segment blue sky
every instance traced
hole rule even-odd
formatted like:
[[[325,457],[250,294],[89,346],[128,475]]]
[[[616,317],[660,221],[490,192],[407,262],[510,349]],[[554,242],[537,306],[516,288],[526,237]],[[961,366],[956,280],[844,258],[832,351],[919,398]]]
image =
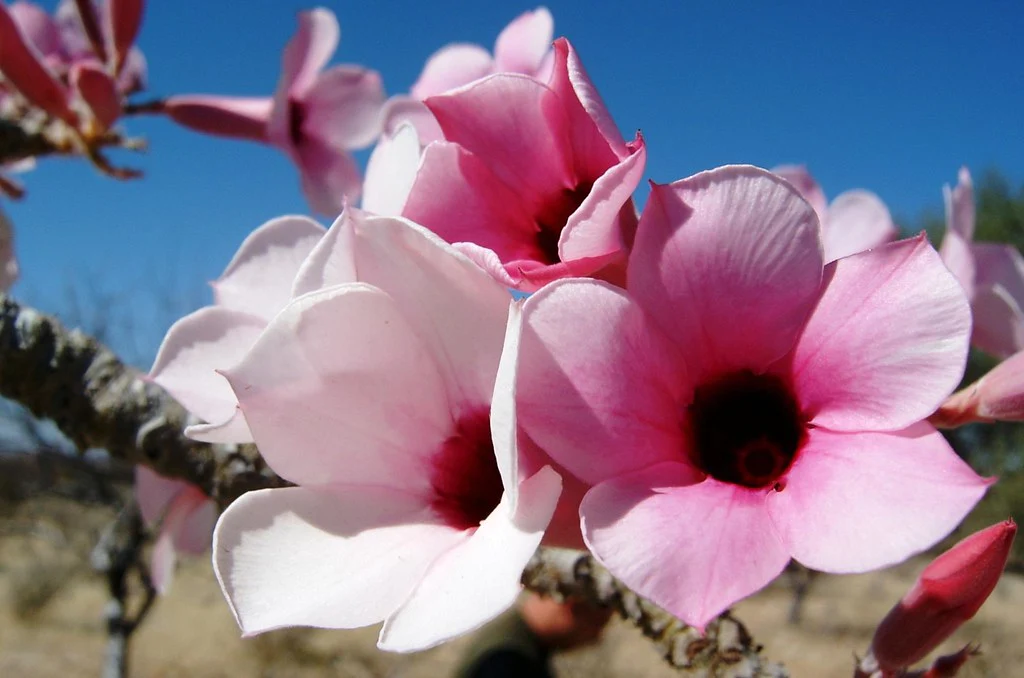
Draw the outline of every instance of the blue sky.
[[[1024,5],[1014,1],[966,4],[937,0],[929,3],[721,2],[550,2],[557,33],[571,39],[623,131],[642,130],[649,144],[648,178],[665,183],[727,162],[770,166],[790,162],[806,163],[831,197],[848,188],[865,187],[879,194],[898,217],[915,218],[926,207],[940,205],[942,184],[954,181],[959,166],[1000,168],[1015,184],[1024,181]],[[67,311],[72,288],[86,305],[97,288],[108,295],[116,317],[130,317],[134,324],[113,339],[117,348],[141,361],[151,357],[175,309],[183,310],[207,300],[202,282],[216,278],[248,231],[275,215],[307,212],[295,171],[283,155],[267,147],[197,135],[159,119],[129,119],[128,129],[149,139],[151,151],[144,156],[117,156],[147,172],[141,181],[116,183],[79,161],[49,160],[22,178],[30,193],[20,204],[3,204],[16,226],[23,275],[15,296],[50,312]],[[268,2],[150,3],[139,42],[150,63],[150,94],[213,93],[262,95],[271,93],[278,77],[281,50],[295,28],[295,12],[313,5],[292,0]],[[342,23],[342,40],[333,62],[359,63],[380,70],[389,94],[407,92],[429,54],[450,41],[476,42],[490,48],[502,27],[531,4],[439,1],[419,3],[379,1],[327,3]]]

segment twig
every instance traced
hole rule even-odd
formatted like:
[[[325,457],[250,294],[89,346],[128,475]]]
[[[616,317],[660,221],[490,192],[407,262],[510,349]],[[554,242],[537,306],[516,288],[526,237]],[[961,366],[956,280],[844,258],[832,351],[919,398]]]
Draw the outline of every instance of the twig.
[[[146,143],[142,139],[124,136],[116,131],[111,130],[85,139],[79,139],[67,132],[67,127],[61,135],[53,133],[53,128],[45,126],[30,131],[16,122],[6,119],[0,119],[0,165],[17,162],[24,159],[51,156],[82,156],[89,160],[98,170],[114,178],[125,179],[135,178],[141,175],[138,170],[113,166],[103,153],[104,149],[117,148],[139,152],[146,150]]]
[[[589,554],[570,550],[549,548],[538,551],[525,570],[522,579],[525,586],[534,592],[559,598],[580,598],[599,606],[611,607],[623,618],[633,623],[653,642],[668,664],[688,675],[720,678],[783,678],[790,674],[780,665],[768,662],[760,654],[761,647],[754,642],[744,625],[727,611],[707,625],[704,635],[684,624],[674,616],[639,596],[617,580]]]

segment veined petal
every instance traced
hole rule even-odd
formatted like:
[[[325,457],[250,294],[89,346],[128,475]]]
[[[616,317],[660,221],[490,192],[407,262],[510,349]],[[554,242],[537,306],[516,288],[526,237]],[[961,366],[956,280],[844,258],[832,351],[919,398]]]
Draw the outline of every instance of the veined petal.
[[[960,382],[966,360],[971,322],[970,312],[963,290],[922,235],[839,260],[826,267],[825,289],[791,356],[795,392],[802,409],[816,426],[845,431],[898,430],[930,415]]]
[[[456,414],[462,407],[474,409],[491,402],[508,317],[509,294],[507,290],[437,236],[419,225],[403,219],[369,216],[355,221],[354,253],[359,280],[385,291],[430,354],[444,381],[447,400]]]
[[[559,476],[552,469],[544,468],[520,487],[520,508],[513,513],[508,494],[467,540],[462,541],[435,561],[409,599],[384,624],[378,645],[383,649],[404,652],[425,649],[475,629],[498,615],[513,604],[521,591],[520,579],[524,568],[538,547],[558,499],[560,488]]]
[[[219,583],[245,636],[287,626],[301,625],[328,628],[354,628],[382,621],[405,601],[433,561],[464,538],[463,533],[436,523],[432,513],[417,497],[383,487],[339,486],[328,489],[289,488],[262,490],[246,493],[227,508],[214,531],[214,566]]]
[[[701,481],[687,465],[666,463],[596,485],[585,497],[580,509],[586,543],[608,570],[634,591],[661,606],[685,622],[700,629],[730,605],[764,587],[782,571],[790,557],[771,524],[765,504],[765,492],[723,483],[708,477]]]
[[[784,490],[769,493],[768,508],[774,528],[794,558],[812,569],[839,573],[862,572],[895,564],[935,544],[953,530],[984,494],[991,481],[979,477],[954,452],[934,428],[923,422],[895,433],[835,433],[819,428],[810,430],[808,440],[785,477]]]
[[[218,424],[224,423],[234,416],[238,404],[229,384],[217,371],[233,367],[238,364],[253,345],[266,325],[266,321],[246,313],[221,307],[214,306],[201,309],[180,319],[171,327],[162,343],[150,374],[151,379],[168,391],[193,414],[207,422]]]
[[[791,184],[814,209],[819,219],[823,224],[826,218],[828,205],[823,191],[818,183],[803,165],[782,165],[772,168],[771,172],[783,178]]]
[[[225,307],[262,318],[268,322],[290,299],[293,282],[304,260],[327,231],[314,220],[301,216],[282,216],[266,222],[247,236],[219,279],[213,283],[216,302]]]
[[[293,298],[304,294],[340,284],[357,282],[353,248],[354,229],[353,218],[355,210],[346,208],[314,247],[302,263],[294,279],[291,292]]]
[[[678,424],[682,405],[689,401],[690,381],[677,351],[621,289],[598,281],[568,280],[554,282],[529,298],[525,304],[516,387],[519,425],[532,441],[573,474],[591,484],[659,462],[680,459],[684,445],[683,433]]]
[[[827,218],[823,223],[823,240],[825,261],[828,262],[875,247],[891,240],[898,234],[887,207],[875,194],[864,190],[851,190],[841,194],[829,205]]]
[[[817,215],[788,182],[764,170],[746,166],[726,166],[667,185],[655,184],[641,218],[629,264],[627,287],[632,295],[682,350],[697,382],[713,372],[747,369],[759,372],[792,348],[821,291],[822,255]]]
[[[405,318],[403,310],[384,291],[362,284],[348,284],[309,293],[292,301],[274,318],[240,365],[224,372],[232,386],[264,458],[279,475],[297,484],[314,485],[337,483],[375,485],[429,493],[427,462],[454,430],[453,416],[434,357]]]
[[[411,97],[421,100],[431,96],[437,95],[473,82],[494,72],[494,62],[490,54],[483,48],[478,45],[461,43],[456,43],[444,47],[433,54],[428,60],[419,78],[410,91]]]

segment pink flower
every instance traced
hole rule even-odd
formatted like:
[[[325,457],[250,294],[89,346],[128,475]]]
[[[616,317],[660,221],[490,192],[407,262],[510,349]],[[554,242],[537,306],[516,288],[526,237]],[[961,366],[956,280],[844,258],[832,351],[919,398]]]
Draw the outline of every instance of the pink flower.
[[[109,0],[93,5],[94,10],[87,27],[80,14],[78,4],[75,0],[61,0],[55,13],[55,24],[62,44],[63,68],[68,69],[76,62],[92,62],[105,66],[116,80],[117,89],[125,96],[147,88],[147,62],[141,51],[133,44],[141,26],[144,3],[140,0]]]
[[[219,372],[236,365],[250,348],[270,321],[291,299],[293,283],[303,261],[324,234],[324,228],[307,217],[289,216],[268,221],[247,237],[220,278],[213,283],[215,303],[180,319],[169,330],[159,350],[150,375],[153,380],[169,392],[194,415],[206,423],[190,426],[185,433],[196,439],[214,442],[251,442],[252,438],[231,387]]]
[[[135,469],[135,493],[142,516],[148,526],[160,526],[159,534],[153,548],[151,563],[151,575],[154,586],[159,594],[165,594],[170,587],[178,552],[201,556],[210,547],[211,535],[217,515],[216,505],[198,488],[186,482],[162,477],[145,466],[137,465]]]
[[[535,10],[525,12],[510,23],[499,35],[495,44],[493,57],[483,47],[474,44],[456,43],[445,46],[430,57],[408,96],[395,96],[388,101],[384,113],[386,132],[393,133],[404,122],[413,124],[424,142],[442,139],[440,130],[431,113],[421,102],[426,98],[444,93],[496,73],[519,73],[546,83],[552,70],[553,56],[551,46],[554,34],[553,17],[546,8],[540,7]]]
[[[425,648],[479,626],[512,604],[519,592],[521,571],[538,545],[558,500],[561,480],[550,468],[535,468],[517,456],[512,386],[518,307],[512,306],[513,327],[505,347],[510,300],[506,290],[436,236],[402,219],[355,216],[337,221],[302,269],[307,292],[293,300],[272,321],[242,362],[226,372],[265,460],[280,475],[299,487],[248,492],[228,508],[216,527],[214,552],[217,576],[245,635],[296,625],[347,629],[386,621],[378,643],[384,649],[406,651]],[[333,284],[332,249],[349,240],[361,283]]]
[[[421,158],[422,148],[415,128],[409,124],[403,124],[392,134],[384,133],[378,141],[368,161],[362,195],[362,208],[366,211],[381,216],[399,216],[404,208],[409,192],[415,179]]]
[[[299,169],[303,192],[314,211],[333,217],[341,212],[346,199],[355,200],[360,194],[362,179],[358,168],[349,151],[368,146],[379,136],[381,128],[380,113],[385,99],[379,73],[358,66],[340,65],[323,70],[340,40],[340,29],[333,13],[323,8],[299,13],[299,28],[284,50],[281,76],[273,99],[264,98],[187,95],[167,98],[164,111],[178,123],[200,132],[270,143],[285,152]]]
[[[840,258],[872,248],[892,240],[899,234],[886,206],[876,194],[865,190],[857,189],[844,192],[828,204],[821,188],[803,165],[781,165],[771,171],[785,179],[811,204],[818,216],[821,226],[825,261],[830,262]]]
[[[974,616],[996,587],[1007,561],[1016,531],[1016,523],[1011,519],[972,534],[932,561],[923,571],[911,589],[879,625],[873,638],[871,651],[883,671],[899,671],[919,661],[946,639],[965,622]]]
[[[983,494],[989,483],[975,474],[923,418],[931,414],[961,379],[971,318],[962,291],[922,236],[886,245],[824,265],[817,215],[786,181],[757,168],[730,165],[666,185],[654,185],[638,229],[624,290],[595,280],[560,280],[525,301],[517,383],[519,419],[523,434],[581,480],[592,485],[580,507],[584,540],[598,558],[628,586],[698,628],[730,604],[765,586],[793,558],[814,569],[830,572],[861,572],[895,563],[935,543],[952,529]]]
[[[943,260],[960,282],[969,297],[974,318],[972,344],[984,351],[1003,358],[1024,349],[1024,260],[1017,248],[1009,244],[973,242],[975,226],[975,210],[973,186],[969,171],[961,167],[956,188],[944,187],[947,227],[940,250]]]
[[[456,91],[426,100],[444,132],[445,140],[427,145],[402,215],[424,225],[458,247],[507,286],[530,292],[557,278],[594,275],[623,265],[636,227],[636,213],[631,197],[643,173],[646,153],[641,135],[628,145],[621,136],[569,43],[561,38],[555,44],[555,67],[548,86],[522,75],[494,75]]]

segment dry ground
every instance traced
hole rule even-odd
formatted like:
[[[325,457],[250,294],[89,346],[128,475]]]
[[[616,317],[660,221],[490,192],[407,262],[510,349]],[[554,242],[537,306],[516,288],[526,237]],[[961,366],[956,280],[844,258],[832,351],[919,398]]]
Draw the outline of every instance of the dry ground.
[[[208,562],[203,558],[183,563],[170,595],[158,602],[132,644],[132,676],[139,678],[315,677],[366,678],[380,677],[443,678],[471,639],[464,639],[422,654],[401,656],[383,654],[374,649],[375,628],[349,632],[286,630],[243,641],[221,596]],[[0,518],[0,677],[74,678],[98,675],[105,639],[101,615],[105,600],[103,583],[89,571],[85,559],[96,530],[110,515],[48,500],[23,503]],[[919,560],[888,571],[869,575],[819,578],[806,602],[804,621],[798,628],[784,623],[791,594],[778,584],[735,608],[772,659],[785,662],[796,677],[850,676],[854,652],[865,649],[875,624],[908,587],[924,562]],[[962,675],[974,677],[1024,677],[1024,578],[1007,575],[979,615],[943,647],[950,650],[971,640],[982,642],[984,654]],[[633,628],[613,622],[598,646],[557,657],[558,675],[567,677],[640,676],[672,676],[652,649]]]

